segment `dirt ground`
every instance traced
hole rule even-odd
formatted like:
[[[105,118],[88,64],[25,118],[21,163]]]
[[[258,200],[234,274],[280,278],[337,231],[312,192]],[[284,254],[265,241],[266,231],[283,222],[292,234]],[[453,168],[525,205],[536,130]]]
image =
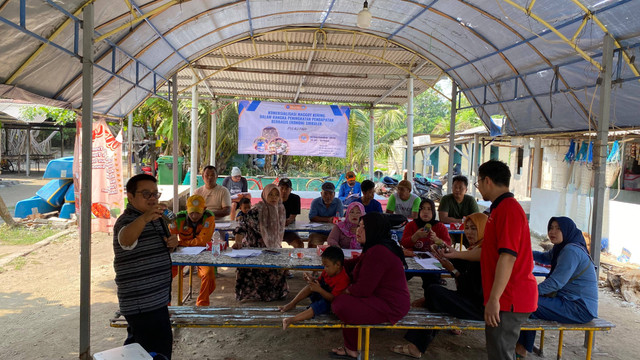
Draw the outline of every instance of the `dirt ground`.
[[[7,265],[0,275],[0,359],[73,359],[78,357],[79,339],[79,238],[75,233],[66,236],[27,255],[22,268],[17,269]],[[336,330],[292,329],[285,331],[277,329],[180,329],[175,331],[174,359],[209,359],[232,360],[257,359],[298,359],[304,356],[306,360],[327,359],[328,349],[341,344],[341,332]],[[91,348],[92,353],[120,346],[125,338],[125,330],[110,328],[107,322],[118,308],[112,263],[111,237],[105,234],[95,234],[92,241]],[[607,289],[600,289],[600,316],[618,325],[612,332],[597,335],[597,346],[593,359],[635,359],[640,350],[636,332],[640,325],[640,308],[624,301]],[[442,331],[428,351],[428,359],[485,359],[483,332],[469,331],[457,336]],[[372,332],[372,359],[404,359],[388,350],[391,345],[402,343],[403,331],[380,330]],[[217,289],[212,295],[212,305],[237,305],[233,293],[235,270],[222,268],[220,272]],[[565,338],[564,359],[583,359],[586,351],[582,346],[584,337],[581,333],[566,333]],[[547,334],[546,340],[547,358],[555,357],[557,334]],[[292,297],[303,285],[301,273],[295,272],[295,278],[289,281]],[[411,279],[412,299],[420,296],[420,279]],[[177,282],[174,280],[174,294],[177,294]]]

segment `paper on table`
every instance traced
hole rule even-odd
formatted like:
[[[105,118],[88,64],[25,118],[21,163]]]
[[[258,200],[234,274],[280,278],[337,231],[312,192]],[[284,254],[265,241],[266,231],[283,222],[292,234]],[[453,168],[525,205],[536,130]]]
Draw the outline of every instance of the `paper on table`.
[[[220,229],[225,228],[227,228],[231,226],[231,223],[229,222],[220,222],[215,224],[215,227]]]
[[[322,223],[309,223],[304,226],[306,227],[312,228],[316,227],[319,227],[325,225]]]
[[[537,273],[548,274],[550,271],[550,269],[536,264],[534,264],[533,273]]]
[[[194,255],[198,254],[206,249],[206,247],[194,246],[190,247],[180,247],[176,248],[175,253],[177,254]]]
[[[234,258],[250,257],[259,255],[263,252],[260,250],[246,250],[244,249],[240,250],[232,249],[232,251],[227,253],[225,251],[224,255]]]
[[[439,270],[443,269],[439,261],[435,258],[429,258],[421,259],[423,258],[414,257],[414,260],[425,269],[430,270]]]
[[[345,258],[353,258],[353,252],[358,253],[358,256],[361,255],[362,251],[362,249],[342,249]]]

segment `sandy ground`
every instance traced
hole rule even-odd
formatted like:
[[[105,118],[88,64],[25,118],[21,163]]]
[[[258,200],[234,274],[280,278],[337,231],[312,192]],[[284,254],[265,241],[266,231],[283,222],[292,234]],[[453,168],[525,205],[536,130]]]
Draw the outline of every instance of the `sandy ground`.
[[[70,234],[25,256],[25,265],[18,270],[8,265],[0,275],[0,359],[77,359],[79,344],[79,242],[76,234]],[[341,343],[341,332],[336,330],[294,329],[284,331],[277,329],[180,329],[175,331],[174,359],[209,359],[232,360],[255,359],[298,359],[303,356],[308,360],[326,359],[328,349]],[[110,328],[107,321],[118,308],[112,263],[111,237],[105,234],[95,234],[92,241],[91,353],[120,346],[125,336],[125,330]],[[600,315],[618,325],[608,334],[598,335],[595,359],[635,359],[640,351],[640,344],[636,339],[640,321],[640,311],[638,307],[620,300],[619,296],[606,289],[601,289]],[[485,359],[483,332],[468,331],[459,336],[443,332],[438,336],[428,351],[428,359]],[[405,359],[388,351],[390,345],[402,343],[403,331],[380,330],[372,332],[372,359]],[[233,294],[235,274],[233,269],[222,268],[218,280],[218,288],[212,295],[212,305],[236,305]],[[583,333],[567,333],[565,337],[564,359],[584,359]],[[547,358],[555,357],[557,334],[547,334]],[[296,271],[294,279],[290,280],[291,298],[303,285],[301,274]],[[413,299],[420,296],[420,279],[414,279],[409,282]],[[176,295],[177,282],[173,281]]]

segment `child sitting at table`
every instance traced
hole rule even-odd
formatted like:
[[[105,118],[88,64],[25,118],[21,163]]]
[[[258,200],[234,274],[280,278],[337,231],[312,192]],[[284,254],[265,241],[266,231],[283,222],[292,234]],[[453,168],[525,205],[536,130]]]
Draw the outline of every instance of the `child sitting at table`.
[[[251,208],[251,199],[249,198],[241,198],[238,203],[238,205],[239,211],[237,212],[235,220],[240,221],[245,218],[247,214]]]
[[[292,301],[285,305],[279,307],[281,312],[285,312],[294,308],[297,303],[308,297],[311,299],[312,303],[306,310],[294,316],[283,319],[283,330],[293,323],[309,319],[321,314],[327,313],[331,311],[331,303],[335,297],[341,294],[349,285],[350,279],[343,267],[344,255],[342,249],[336,246],[331,246],[323,251],[321,256],[324,269],[318,279],[313,279],[305,272],[304,277],[308,284],[296,296]]]

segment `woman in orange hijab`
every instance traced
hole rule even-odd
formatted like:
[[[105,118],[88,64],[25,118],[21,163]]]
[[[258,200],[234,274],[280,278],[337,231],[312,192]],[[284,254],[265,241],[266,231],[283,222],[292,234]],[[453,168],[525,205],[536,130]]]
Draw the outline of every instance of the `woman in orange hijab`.
[[[464,219],[465,233],[470,245],[465,251],[456,251],[448,246],[444,249],[434,248],[433,255],[438,258],[442,266],[452,274],[456,281],[456,290],[450,290],[441,285],[432,284],[425,291],[425,306],[431,311],[437,313],[445,313],[463,319],[483,321],[484,317],[483,295],[480,271],[480,256],[485,227],[488,217],[481,213],[473,213]],[[404,337],[410,343],[391,347],[392,352],[415,358],[420,358],[437,334],[438,330],[409,330]]]

